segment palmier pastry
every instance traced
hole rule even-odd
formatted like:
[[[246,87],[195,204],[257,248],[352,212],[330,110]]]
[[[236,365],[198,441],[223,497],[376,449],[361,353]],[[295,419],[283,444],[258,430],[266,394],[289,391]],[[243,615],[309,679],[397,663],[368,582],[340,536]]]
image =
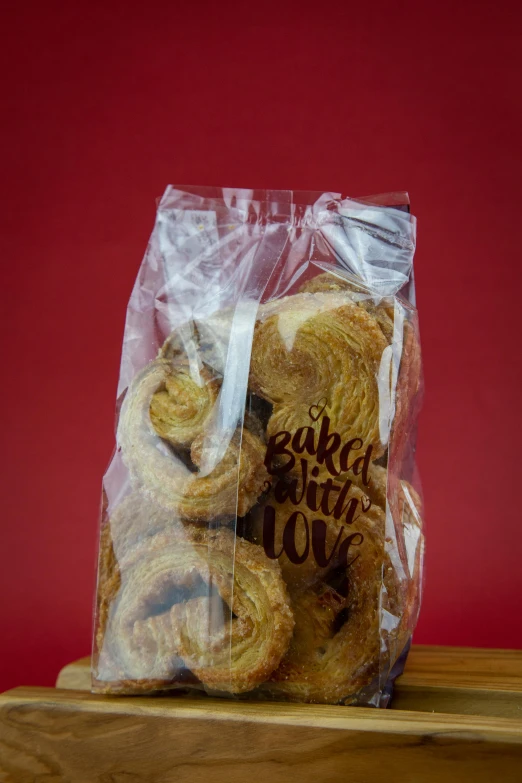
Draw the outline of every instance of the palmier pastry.
[[[171,360],[178,360],[181,356],[192,365],[196,361],[202,362],[218,376],[223,376],[226,361],[234,315],[234,309],[230,307],[215,312],[205,317],[188,322],[175,330],[167,337],[159,352],[159,358]]]
[[[360,283],[336,275],[326,271],[306,282],[299,290],[308,293],[326,292],[335,293],[344,292],[359,306],[371,314],[377,321],[388,343],[393,343],[394,339],[402,341],[399,371],[395,392],[395,412],[390,439],[390,450],[394,458],[402,460],[411,423],[415,418],[418,409],[413,405],[420,390],[421,378],[421,353],[415,327],[409,320],[403,319],[404,304],[395,312],[395,301],[393,297],[379,298],[376,302],[369,288]],[[399,313],[404,324],[397,334],[393,334],[395,318]]]
[[[284,577],[289,587],[296,624],[293,639],[287,654],[262,691],[276,697],[321,703],[349,702],[380,673],[384,680],[407,643],[419,600],[419,580],[421,571],[422,541],[411,529],[412,519],[420,526],[420,499],[408,483],[395,480],[388,489],[386,468],[373,465],[372,505],[368,495],[353,485],[345,499],[345,509],[352,498],[357,502],[357,511],[350,526],[346,526],[341,519],[325,516],[315,530],[314,515],[304,503],[293,505],[289,498],[282,503],[276,503],[273,490],[264,501],[274,509],[275,544]],[[299,511],[301,518],[292,531],[298,554],[309,550],[307,559],[297,563],[290,560],[284,545],[284,532],[294,511]],[[254,513],[254,540],[263,541],[262,520]],[[390,494],[389,505],[393,534],[387,535],[385,517],[387,490]],[[319,534],[320,546],[316,548],[309,540]],[[319,565],[314,557],[316,550],[321,556]],[[323,550],[327,557],[322,561]]]
[[[154,535],[172,524],[171,514],[157,506],[148,498],[136,491],[132,491],[109,514],[107,508],[107,496],[103,496],[102,522],[98,560],[97,619],[98,632],[97,637],[101,644],[111,603],[121,584],[119,562],[127,552],[141,540]],[[96,645],[93,651],[93,661],[97,668],[99,647]]]
[[[379,372],[387,341],[374,317],[343,294],[328,293],[304,294],[288,297],[263,305],[260,309],[253,340],[250,379],[250,389],[273,404],[273,411],[267,427],[267,435],[271,436],[283,430],[292,433],[303,427],[313,428],[318,435],[325,417],[330,419],[330,431],[338,433],[343,443],[352,440],[364,449],[372,444],[374,460],[385,451],[386,445],[380,440]],[[310,419],[310,405],[324,401],[323,419]],[[389,378],[383,377],[380,382],[389,385]]]
[[[413,424],[418,413],[418,408],[420,403],[422,371],[420,346],[414,325],[406,320],[404,326],[401,361],[399,371],[395,399],[395,413],[390,438],[390,458],[391,464],[401,464],[404,459]]]
[[[287,654],[262,691],[274,697],[297,701],[320,703],[350,702],[360,689],[369,684],[379,672],[380,650],[380,598],[382,586],[384,558],[384,543],[382,530],[370,524],[364,528],[364,536],[360,556],[354,558],[347,568],[348,590],[340,590],[321,579],[306,590],[291,591],[292,605],[296,622],[294,634]]]
[[[389,560],[385,574],[384,585],[386,589],[382,604],[389,617],[395,618],[394,628],[389,629],[387,646],[391,664],[399,656],[411,634],[411,630],[416,620],[420,603],[422,566],[424,551],[424,542],[421,499],[415,490],[407,481],[396,479],[391,481],[391,485],[388,490],[388,509],[393,520],[394,534],[392,541],[387,535],[387,556]]]
[[[312,512],[304,501],[295,505],[290,498],[277,504],[273,489],[264,502],[273,509],[276,548],[284,577],[289,587],[296,624],[293,638],[287,654],[262,691],[265,695],[297,701],[335,703],[351,697],[374,678],[379,669],[380,629],[380,596],[385,564],[385,517],[381,508],[370,503],[369,498],[354,484],[342,501],[352,523],[345,525],[345,516],[339,519]],[[301,562],[293,562],[288,555],[285,533],[296,511],[301,518],[291,530],[296,552],[309,555]],[[261,515],[254,513],[254,540],[263,540]]]
[[[94,686],[96,690],[112,692],[119,690],[127,693],[174,687],[184,680],[178,674],[188,668],[208,690],[239,693],[253,689],[268,678],[287,650],[294,624],[287,593],[278,564],[268,559],[261,548],[234,536],[228,529],[208,530],[189,525],[173,527],[142,540],[121,557],[114,575],[99,584],[99,606],[109,607],[102,615],[97,634],[98,659]]]
[[[289,496],[284,502],[277,502],[273,490],[266,496],[261,504],[254,509],[250,517],[250,536],[254,542],[267,545],[263,538],[265,513],[267,518],[274,550],[278,553],[283,577],[288,585],[294,592],[298,589],[306,590],[308,585],[328,578],[328,574],[342,562],[348,563],[355,557],[364,556],[363,532],[367,527],[384,535],[385,521],[383,510],[377,505],[373,505],[363,491],[354,484],[343,499],[344,512],[341,518],[325,515],[320,511],[312,512],[303,498],[299,503],[293,503]],[[288,556],[288,542],[295,553],[293,560]],[[297,495],[303,494],[298,488]],[[351,520],[346,523],[347,515]]]
[[[184,362],[173,363],[168,361],[158,361],[149,366],[148,372],[163,379],[158,389],[153,393],[150,403],[150,419],[157,434],[174,446],[190,446],[196,437],[204,431],[219,393],[219,385],[205,367],[196,368],[197,377],[194,377],[194,371]]]
[[[157,504],[183,520],[199,522],[243,516],[252,506],[262,492],[267,475],[263,465],[264,446],[260,438],[245,428],[235,433],[221,455],[222,446],[210,426],[207,432],[200,432],[191,443],[189,464],[158,436],[151,417],[151,403],[154,395],[163,390],[171,367],[169,361],[155,360],[136,376],[128,390],[120,412],[117,437],[124,461],[134,484]]]
[[[344,292],[359,306],[368,311],[375,318],[388,342],[392,342],[394,325],[394,301],[392,297],[379,298],[379,302],[376,304],[369,288],[361,282],[352,281],[328,272],[316,276],[301,286],[298,292],[307,293]]]
[[[118,560],[137,543],[143,539],[152,536],[168,527],[176,520],[172,513],[157,505],[148,497],[137,491],[131,491],[111,512],[105,525],[108,529],[116,557]]]
[[[368,487],[361,486],[373,504],[379,507],[386,516],[385,558],[383,576],[383,589],[381,597],[381,607],[386,616],[382,629],[382,634],[386,641],[381,660],[381,668],[385,669],[385,654],[390,662],[389,669],[403,650],[410,635],[419,608],[424,540],[422,530],[422,503],[421,498],[409,482],[398,478],[394,472],[388,473],[386,468],[373,464],[369,469],[370,482]],[[361,476],[354,476],[355,480],[359,480]]]

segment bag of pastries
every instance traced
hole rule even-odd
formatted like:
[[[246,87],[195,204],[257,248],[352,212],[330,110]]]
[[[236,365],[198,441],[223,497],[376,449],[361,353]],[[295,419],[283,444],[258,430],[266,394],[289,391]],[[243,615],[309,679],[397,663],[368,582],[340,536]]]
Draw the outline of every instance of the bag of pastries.
[[[419,610],[424,543],[421,502],[414,464],[416,422],[422,390],[420,349],[413,279],[415,224],[405,193],[354,200],[333,193],[168,187],[158,206],[155,226],[128,305],[118,393],[116,449],[103,481],[92,676],[93,691],[116,695],[175,691],[260,700],[387,706],[394,678],[402,671]]]

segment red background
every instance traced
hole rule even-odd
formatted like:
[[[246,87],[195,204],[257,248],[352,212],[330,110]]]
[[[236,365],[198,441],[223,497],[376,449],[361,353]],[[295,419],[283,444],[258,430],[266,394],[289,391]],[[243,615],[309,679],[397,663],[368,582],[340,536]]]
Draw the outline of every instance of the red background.
[[[7,10],[1,68],[3,79],[1,277],[3,382],[0,387],[2,414],[1,646],[0,689],[21,684],[51,684],[62,665],[89,652],[100,481],[112,451],[115,396],[126,303],[153,223],[155,200],[169,183],[330,190],[354,196],[407,188],[419,224],[416,278],[425,366],[426,397],[420,425],[418,454],[427,510],[428,546],[425,597],[416,642],[522,648],[520,512],[520,403],[521,201],[520,4],[495,2],[381,3],[300,3],[83,2],[67,3],[12,3]]]

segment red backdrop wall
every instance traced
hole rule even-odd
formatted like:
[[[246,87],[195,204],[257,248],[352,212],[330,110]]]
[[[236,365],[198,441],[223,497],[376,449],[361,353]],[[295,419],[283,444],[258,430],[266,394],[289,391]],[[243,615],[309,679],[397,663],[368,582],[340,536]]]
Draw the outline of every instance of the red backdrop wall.
[[[419,223],[416,277],[425,365],[426,397],[420,425],[418,457],[425,493],[428,539],[425,597],[416,642],[522,648],[519,484],[521,413],[520,317],[521,287],[520,233],[521,133],[519,3],[372,2],[363,13],[359,3],[181,3],[77,2],[13,3],[7,13],[2,51],[3,101],[1,277],[3,379],[0,387],[2,416],[1,644],[0,689],[19,684],[51,684],[62,664],[89,653],[100,481],[112,450],[115,394],[126,304],[153,222],[155,199],[169,182],[300,189],[333,189],[353,196],[407,188]]]

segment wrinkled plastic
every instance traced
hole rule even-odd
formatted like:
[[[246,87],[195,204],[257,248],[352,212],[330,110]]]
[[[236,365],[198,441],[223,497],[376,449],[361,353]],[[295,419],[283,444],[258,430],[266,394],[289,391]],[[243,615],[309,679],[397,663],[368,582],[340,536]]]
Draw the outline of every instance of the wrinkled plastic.
[[[169,187],[159,203],[154,229],[128,305],[118,391],[117,447],[104,479],[93,653],[93,690],[111,693],[149,693],[166,690],[195,690],[234,697],[386,706],[394,679],[402,670],[419,610],[424,542],[421,503],[414,461],[416,422],[422,391],[419,339],[413,272],[416,225],[404,193],[354,200],[331,193]]]

